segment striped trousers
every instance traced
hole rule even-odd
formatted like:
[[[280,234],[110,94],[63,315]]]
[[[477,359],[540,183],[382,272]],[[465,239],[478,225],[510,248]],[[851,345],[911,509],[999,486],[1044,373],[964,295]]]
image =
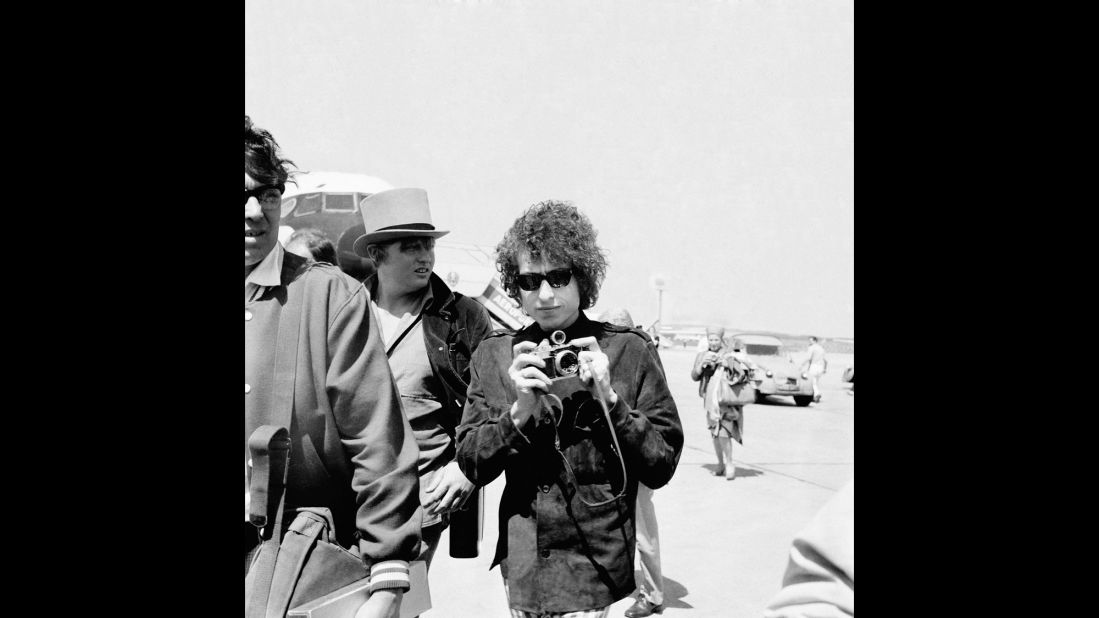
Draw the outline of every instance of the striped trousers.
[[[575,611],[560,613],[552,613],[529,612],[509,607],[511,618],[607,618],[609,612],[610,606],[599,609],[594,609]],[[508,595],[508,585],[506,579],[504,581],[505,594]]]

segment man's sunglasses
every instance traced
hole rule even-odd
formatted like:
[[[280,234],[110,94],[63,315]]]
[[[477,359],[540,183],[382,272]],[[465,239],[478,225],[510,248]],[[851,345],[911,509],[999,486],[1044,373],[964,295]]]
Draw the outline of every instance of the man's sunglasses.
[[[268,205],[281,203],[281,197],[284,190],[284,185],[265,185],[250,189],[244,189],[244,202],[246,205],[250,198],[255,197],[260,204]]]
[[[519,288],[525,291],[533,291],[540,288],[542,281],[548,281],[553,288],[560,288],[568,285],[571,280],[573,274],[571,269],[556,269],[544,274],[538,273],[527,273],[516,275],[516,281]]]

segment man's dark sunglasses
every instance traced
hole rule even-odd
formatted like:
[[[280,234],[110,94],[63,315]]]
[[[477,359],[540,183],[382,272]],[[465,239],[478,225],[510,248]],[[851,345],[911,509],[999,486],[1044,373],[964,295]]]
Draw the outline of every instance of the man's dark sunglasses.
[[[544,274],[538,273],[527,273],[517,275],[516,281],[520,289],[527,291],[533,291],[540,288],[542,281],[548,281],[553,288],[560,288],[568,285],[571,280],[573,274],[571,269],[556,269]]]
[[[285,186],[281,184],[277,185],[265,185],[257,187],[253,189],[244,189],[244,203],[246,204],[251,197],[255,197],[260,203],[264,203],[264,193],[273,190],[277,190],[281,196],[284,191]]]

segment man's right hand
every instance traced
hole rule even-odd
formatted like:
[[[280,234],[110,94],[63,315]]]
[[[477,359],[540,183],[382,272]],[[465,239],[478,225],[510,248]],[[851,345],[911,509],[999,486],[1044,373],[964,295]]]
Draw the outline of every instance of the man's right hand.
[[[537,347],[533,342],[525,341],[513,345],[513,359],[508,372],[517,393],[517,400],[512,406],[510,412],[511,419],[517,428],[521,427],[532,415],[537,419],[540,415],[539,391],[546,392],[553,382],[540,370],[546,366],[544,360],[529,352]]]

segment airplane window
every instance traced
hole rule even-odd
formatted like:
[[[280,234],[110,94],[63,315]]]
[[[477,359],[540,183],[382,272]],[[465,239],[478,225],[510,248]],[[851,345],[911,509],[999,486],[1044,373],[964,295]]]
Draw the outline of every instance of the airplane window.
[[[296,217],[319,212],[321,208],[322,198],[321,193],[311,193],[298,196],[297,206],[294,213]]]
[[[325,195],[325,204],[324,211],[347,212],[354,212],[355,208],[355,203],[353,194],[330,193]]]

